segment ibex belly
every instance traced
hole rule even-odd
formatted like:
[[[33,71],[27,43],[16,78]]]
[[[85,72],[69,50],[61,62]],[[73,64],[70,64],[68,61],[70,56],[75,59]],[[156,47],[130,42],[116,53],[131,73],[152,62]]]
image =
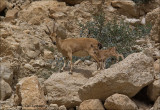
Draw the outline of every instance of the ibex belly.
[[[88,56],[88,53],[85,51],[77,51],[79,52],[75,52],[74,51],[73,56],[75,56],[81,57]]]

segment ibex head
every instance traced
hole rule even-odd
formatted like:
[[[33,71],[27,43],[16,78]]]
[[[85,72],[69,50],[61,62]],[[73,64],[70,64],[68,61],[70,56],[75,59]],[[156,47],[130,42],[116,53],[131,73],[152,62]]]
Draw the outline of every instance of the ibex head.
[[[56,45],[56,39],[55,39],[57,36],[55,30],[54,32],[55,23],[53,26],[53,32],[51,32],[51,31],[47,25],[46,26],[48,30],[49,31],[45,30],[44,30],[47,35],[49,35],[49,37],[54,45]]]

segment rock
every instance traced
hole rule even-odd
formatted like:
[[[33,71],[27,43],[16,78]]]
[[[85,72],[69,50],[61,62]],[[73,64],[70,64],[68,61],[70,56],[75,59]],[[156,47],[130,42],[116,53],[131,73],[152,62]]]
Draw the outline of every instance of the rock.
[[[56,20],[63,19],[66,17],[66,14],[62,12],[57,12],[55,13],[50,15],[50,18],[52,18]]]
[[[83,62],[81,59],[77,59],[79,60],[75,61],[74,65],[77,65]]]
[[[159,29],[160,23],[160,16],[159,12],[160,12],[160,8],[157,8],[158,11],[156,12],[154,13],[156,13],[155,16],[154,15],[153,13],[152,16],[153,16],[156,18],[154,20],[155,22],[150,33],[150,35],[151,39],[158,43],[160,43],[160,35],[159,37],[160,33],[160,27]]]
[[[60,0],[67,3],[65,4],[74,5],[79,4],[83,1],[86,1],[84,0]]]
[[[0,94],[0,100],[5,100],[11,97],[12,93],[12,90],[9,84],[2,79],[0,79],[0,86],[1,84],[0,89],[1,93]]]
[[[40,25],[41,23],[42,20],[43,22],[44,17],[40,16],[34,16],[36,17],[32,17],[29,22],[29,24],[34,25]]]
[[[128,96],[121,94],[115,93],[117,94],[115,94],[111,96],[106,99],[104,105],[107,110],[138,110],[138,107],[136,105]]]
[[[21,42],[19,47],[23,50],[23,51],[24,56],[22,56],[28,59],[33,59],[37,57],[42,53],[43,49],[43,47],[41,43],[40,44],[40,39],[39,39],[35,37],[31,37],[33,38],[28,38],[23,41],[23,39]]]
[[[81,103],[79,107],[79,110],[105,110],[103,106],[101,101],[98,99],[88,99],[90,100],[86,100]]]
[[[138,39],[140,40],[136,40],[136,44],[140,45],[145,44],[147,44],[147,41],[144,39]]]
[[[46,103],[43,90],[42,89],[40,85],[37,77],[36,76],[32,76],[30,77],[26,77],[20,80],[18,84],[16,86],[16,94],[17,94],[20,101],[21,106],[22,104],[22,109],[45,109],[46,107]]]
[[[44,67],[45,65],[45,63],[43,59],[39,59],[35,60],[31,60],[31,62],[30,62],[33,66],[34,67]]]
[[[159,96],[156,101],[153,107],[153,110],[159,110],[160,108],[160,96]]]
[[[33,66],[27,63],[27,64],[24,65],[24,68],[29,70],[33,72],[35,72],[35,70]]]
[[[138,16],[137,11],[136,4],[131,0],[113,0],[112,2],[111,0],[111,5],[115,8],[117,9],[120,14],[125,15],[129,17],[134,17]]]
[[[89,60],[85,60],[84,63],[85,65],[89,66],[93,64],[93,62]]]
[[[132,25],[137,25],[141,23],[140,19],[136,19],[134,18],[130,19],[132,18],[127,18],[123,21]]]
[[[50,109],[53,110],[59,110],[59,108],[57,104],[50,104]]]
[[[59,110],[67,110],[65,106],[63,105],[62,104],[59,108]]]
[[[52,9],[52,8],[56,9],[53,11],[57,12],[58,8],[60,9],[64,9],[66,6],[67,5],[63,2],[53,1],[34,1],[36,2],[32,2],[29,6],[25,8],[21,11],[20,11],[18,15],[21,20],[28,22],[31,24],[35,25],[39,25],[44,22],[45,22],[46,19],[48,19],[48,9]]]
[[[141,24],[144,25],[146,24],[146,19],[147,18],[143,17],[141,19]]]
[[[79,105],[81,102],[80,98],[79,100],[78,92],[79,88],[83,86],[88,80],[89,77],[92,77],[91,72],[90,70],[86,70],[78,69],[74,71],[72,75],[68,74],[68,72],[57,73],[53,73],[44,83],[44,85],[46,88],[47,92],[47,96],[50,97],[48,102],[53,104],[64,105],[68,108],[74,107]]]
[[[18,8],[13,8],[15,9],[8,10],[5,17],[4,21],[10,21],[16,18],[19,10]]]
[[[4,10],[7,6],[6,4],[6,0],[0,0],[0,12]]]
[[[17,110],[22,110],[22,106],[17,106]]]
[[[149,85],[147,92],[148,97],[153,101],[157,101],[155,100],[159,97],[157,96],[160,96],[160,79],[157,79],[159,80],[155,80],[152,84]]]
[[[37,57],[40,53],[40,51],[36,50],[38,51],[28,50],[27,50],[26,54],[28,58],[33,59]]]
[[[155,76],[156,79],[160,79],[160,59],[159,59],[155,61],[153,65],[154,66]]]
[[[43,55],[44,59],[54,59],[54,56],[52,52],[48,50],[44,50],[44,57]]]
[[[3,39],[7,38],[7,37],[12,35],[12,33],[7,30],[3,30],[3,28],[0,33],[0,37],[5,38]]]
[[[56,30],[56,32],[57,36],[63,38],[63,39],[67,38],[67,36],[66,29],[64,27],[60,26],[58,26]]]
[[[122,61],[113,65],[109,68],[101,71],[101,72],[97,74],[93,77],[89,79],[88,80],[83,87],[79,89],[78,93],[81,100],[94,99],[96,98],[102,100],[103,102],[106,98],[115,93],[120,93],[128,96],[131,97],[135,96],[142,88],[150,84],[153,80],[153,74],[149,71],[152,69],[153,65],[153,60],[152,58],[145,55],[145,54],[141,52],[139,53],[135,53],[131,54]]]
[[[1,46],[0,51],[0,56],[8,56],[13,55],[12,50],[12,48],[11,48],[9,43],[3,39],[2,40],[0,36],[0,48]]]
[[[5,83],[6,81],[11,87],[13,83],[13,71],[10,66],[10,63],[8,62],[6,63],[0,63],[0,79],[1,77],[4,81],[5,79]]]
[[[157,8],[151,11],[152,12],[147,13],[146,18],[146,23],[151,23],[153,26],[155,24],[157,17],[158,19],[158,13],[159,15],[160,8]]]

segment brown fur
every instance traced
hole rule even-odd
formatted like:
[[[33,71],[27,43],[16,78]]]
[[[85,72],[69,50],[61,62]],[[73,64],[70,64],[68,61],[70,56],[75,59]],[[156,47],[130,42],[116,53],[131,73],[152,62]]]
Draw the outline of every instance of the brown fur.
[[[111,47],[111,48],[104,50],[99,50],[97,54],[98,58],[100,62],[100,66],[103,70],[105,66],[105,60],[112,56],[115,56],[117,60],[117,63],[119,61],[119,57],[122,57],[120,58],[124,59],[123,55],[118,53],[119,52],[117,52],[115,47]]]
[[[99,69],[100,65],[99,60],[96,55],[95,52],[98,52],[100,47],[101,47],[101,45],[96,39],[92,38],[72,38],[62,39],[62,38],[57,36],[53,34],[50,34],[50,37],[53,43],[56,44],[58,51],[61,52],[64,57],[66,57],[65,61],[64,59],[64,64],[61,70],[62,71],[63,71],[65,66],[66,66],[66,60],[70,59],[70,73],[72,73],[73,64],[72,63],[72,56],[77,56],[81,57],[90,55],[98,64],[97,69]],[[46,33],[48,34],[47,31]]]

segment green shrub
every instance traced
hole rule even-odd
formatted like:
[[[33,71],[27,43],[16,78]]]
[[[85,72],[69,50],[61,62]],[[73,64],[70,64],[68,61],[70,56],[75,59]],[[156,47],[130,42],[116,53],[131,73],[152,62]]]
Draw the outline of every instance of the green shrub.
[[[137,52],[137,50],[133,50],[132,48],[135,44],[136,39],[138,39],[144,37],[149,33],[151,29],[151,25],[138,25],[134,27],[129,25],[130,24],[126,23],[122,20],[118,21],[116,18],[113,20],[106,23],[105,18],[103,13],[98,14],[100,15],[95,16],[93,21],[89,21],[85,24],[80,24],[81,30],[80,36],[83,37],[90,37],[95,38],[100,42],[101,42],[104,47],[110,47],[114,46],[116,47],[118,52],[124,55],[124,57],[125,57],[132,53]],[[111,58],[110,61],[108,62],[111,62]]]

